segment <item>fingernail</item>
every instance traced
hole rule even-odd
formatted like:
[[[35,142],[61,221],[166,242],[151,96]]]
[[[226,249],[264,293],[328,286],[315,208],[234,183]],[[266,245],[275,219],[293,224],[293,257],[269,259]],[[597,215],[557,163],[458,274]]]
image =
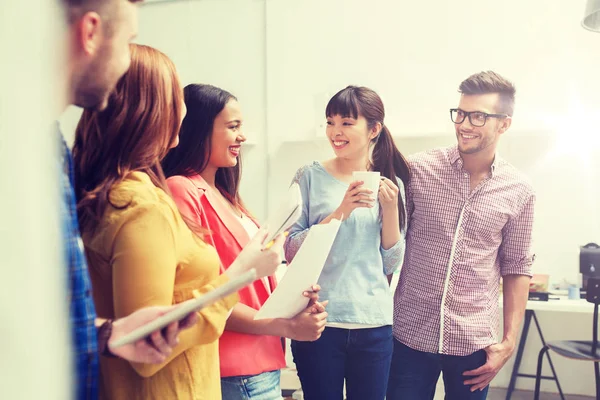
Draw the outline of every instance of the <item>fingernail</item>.
[[[306,292],[305,290],[303,293],[304,296],[307,296],[308,294],[307,290]]]

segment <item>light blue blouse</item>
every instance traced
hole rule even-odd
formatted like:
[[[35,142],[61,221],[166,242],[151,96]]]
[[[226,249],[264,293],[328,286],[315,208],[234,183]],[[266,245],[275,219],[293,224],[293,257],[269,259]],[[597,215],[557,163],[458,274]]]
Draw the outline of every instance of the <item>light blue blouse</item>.
[[[381,221],[379,205],[377,201],[374,208],[357,208],[341,225],[318,282],[321,287],[320,300],[329,300],[328,310],[328,322],[371,325],[391,325],[393,320],[393,295],[386,276],[395,272],[401,265],[404,257],[405,243],[404,229],[400,230],[403,238],[387,250],[381,247]],[[291,262],[301,245],[311,226],[319,223],[338,208],[349,185],[330,175],[318,161],[297,170],[294,181],[299,184],[303,200],[303,211],[301,216],[291,229],[285,244],[286,261]],[[397,178],[397,184],[403,200],[405,198],[404,184]]]

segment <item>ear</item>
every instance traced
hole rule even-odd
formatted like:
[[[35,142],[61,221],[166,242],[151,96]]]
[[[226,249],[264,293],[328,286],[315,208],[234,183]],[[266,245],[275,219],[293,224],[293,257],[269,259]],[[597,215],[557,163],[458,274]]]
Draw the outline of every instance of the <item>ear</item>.
[[[373,140],[378,137],[381,132],[383,125],[382,126],[381,122],[378,122],[370,129],[369,134],[369,140]]]
[[[85,54],[89,56],[95,55],[99,48],[103,37],[103,25],[102,20],[99,14],[95,12],[88,12],[82,16],[76,24],[75,31],[75,40],[78,48]]]
[[[499,134],[503,134],[505,132],[510,128],[512,121],[512,117],[506,117],[502,119],[501,119],[499,124],[498,131]]]

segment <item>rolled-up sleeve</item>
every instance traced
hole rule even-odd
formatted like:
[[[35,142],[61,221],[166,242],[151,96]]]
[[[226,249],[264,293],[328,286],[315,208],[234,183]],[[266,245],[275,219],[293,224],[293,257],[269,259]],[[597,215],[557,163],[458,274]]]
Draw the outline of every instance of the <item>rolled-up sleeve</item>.
[[[502,231],[502,243],[499,249],[500,272],[502,276],[511,275],[521,275],[532,276],[532,267],[535,257],[532,246],[532,234],[534,217],[535,195],[532,193],[527,197],[522,206],[520,212],[509,220]]]

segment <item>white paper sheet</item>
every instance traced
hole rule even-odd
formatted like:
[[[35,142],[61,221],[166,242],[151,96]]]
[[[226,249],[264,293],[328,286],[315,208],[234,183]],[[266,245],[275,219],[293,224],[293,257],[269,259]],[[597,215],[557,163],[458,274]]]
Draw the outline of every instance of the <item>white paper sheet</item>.
[[[276,289],[255,316],[255,320],[274,318],[292,318],[307,307],[309,299],[301,294],[317,282],[341,224],[339,220],[333,219],[329,224],[312,226],[309,232],[290,265],[286,273]]]

